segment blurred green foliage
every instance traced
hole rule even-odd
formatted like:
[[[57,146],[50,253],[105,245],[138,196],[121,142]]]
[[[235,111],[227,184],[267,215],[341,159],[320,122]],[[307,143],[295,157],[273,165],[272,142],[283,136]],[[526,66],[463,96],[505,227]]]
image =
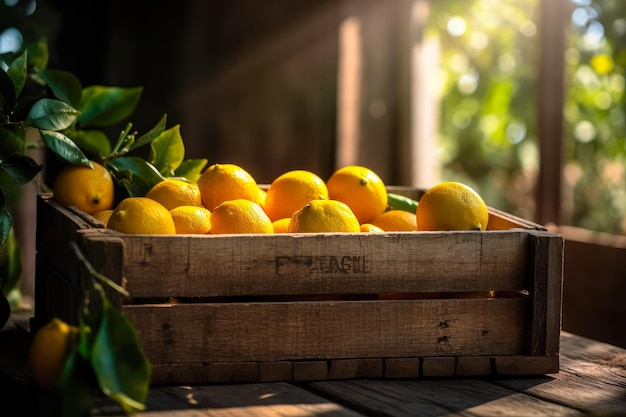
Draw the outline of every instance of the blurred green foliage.
[[[565,55],[566,68],[569,87],[565,104],[565,140],[566,163],[564,169],[564,212],[566,220],[571,224],[595,230],[621,234],[626,234],[626,100],[625,93],[626,43],[626,2],[606,0],[575,0],[573,6],[570,46]]]
[[[533,219],[535,212],[534,189],[539,168],[536,132],[536,98],[535,93],[540,45],[538,36],[539,0],[445,0],[431,3],[431,34],[438,37],[441,47],[441,106],[440,139],[443,178],[464,181],[477,189],[489,204],[525,218]],[[626,234],[626,132],[625,111],[626,23],[626,2],[610,0],[570,0],[571,21],[568,30],[567,49],[564,55],[566,92],[564,108],[564,160],[562,210],[562,223],[610,233]]]
[[[538,171],[538,153],[535,132],[536,123],[534,86],[537,78],[538,56],[537,16],[538,0],[499,0],[496,8],[493,1],[483,0],[460,1],[446,0],[431,3],[431,34],[438,37],[441,47],[441,110],[440,135],[442,179],[464,182],[474,187],[490,205],[529,219],[534,217],[534,185]]]

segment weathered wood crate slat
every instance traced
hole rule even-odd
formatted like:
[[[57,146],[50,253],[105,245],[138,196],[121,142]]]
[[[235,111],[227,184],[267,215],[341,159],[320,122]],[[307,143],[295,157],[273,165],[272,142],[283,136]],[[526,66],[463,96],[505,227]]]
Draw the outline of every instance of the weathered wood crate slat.
[[[112,298],[134,325],[141,343],[153,366],[153,383],[184,383],[250,381],[302,381],[353,378],[393,378],[501,374],[520,375],[558,372],[563,250],[563,237],[530,222],[490,208],[490,223],[487,232],[435,232],[367,234],[180,236],[126,235],[105,229],[98,221],[80,211],[62,208],[47,194],[38,198],[37,266],[34,329],[55,315],[75,323],[86,271],[70,249],[70,241],[76,242],[91,264],[100,272],[129,289],[131,299]],[[398,187],[393,190],[418,199],[419,190]]]

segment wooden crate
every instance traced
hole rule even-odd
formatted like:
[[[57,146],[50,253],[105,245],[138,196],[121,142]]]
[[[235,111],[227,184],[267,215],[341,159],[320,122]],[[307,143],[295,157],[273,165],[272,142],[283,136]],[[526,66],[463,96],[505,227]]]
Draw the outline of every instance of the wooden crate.
[[[76,241],[95,268],[129,290],[131,298],[114,300],[134,326],[153,367],[153,383],[187,383],[245,381],[303,381],[354,378],[394,378],[466,375],[526,375],[558,372],[563,256],[563,236],[491,208],[488,232],[413,232],[372,234],[256,235],[204,236],[127,235],[103,228],[101,223],[80,211],[62,208],[47,194],[38,198],[37,262],[34,328],[56,316],[75,323],[85,270],[72,254],[69,242]],[[417,199],[418,190],[393,188]]]

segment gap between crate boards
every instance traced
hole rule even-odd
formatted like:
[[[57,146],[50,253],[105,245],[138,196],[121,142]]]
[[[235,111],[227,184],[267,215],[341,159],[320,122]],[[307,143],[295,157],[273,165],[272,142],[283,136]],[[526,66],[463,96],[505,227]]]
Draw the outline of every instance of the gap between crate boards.
[[[124,305],[169,304],[190,304],[213,303],[246,303],[269,302],[274,303],[289,302],[324,301],[349,301],[417,300],[450,300],[461,299],[526,298],[530,295],[528,290],[493,291],[486,290],[481,291],[434,292],[404,293],[350,294],[296,294],[272,295],[226,296],[192,297],[130,297],[124,300]]]

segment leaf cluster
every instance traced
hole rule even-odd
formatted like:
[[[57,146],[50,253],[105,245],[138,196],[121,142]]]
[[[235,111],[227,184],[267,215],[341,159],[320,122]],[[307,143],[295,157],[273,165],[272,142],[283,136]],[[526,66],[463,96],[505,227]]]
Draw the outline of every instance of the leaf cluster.
[[[97,161],[107,168],[121,190],[129,196],[145,195],[150,188],[167,177],[183,177],[192,181],[197,180],[207,161],[203,159],[184,160],[185,150],[179,125],[167,128],[167,116],[163,115],[153,128],[142,134],[134,131],[132,123],[127,120],[136,109],[143,91],[143,87],[115,87],[96,85],[84,87],[72,73],[62,70],[47,68],[48,52],[46,39],[42,38],[39,42],[12,56],[3,56],[3,60],[9,63],[8,69],[0,71],[0,172],[6,174],[0,184],[0,244],[4,243],[12,226],[12,219],[3,190],[11,183],[21,185],[33,180],[43,167],[35,162],[26,152],[29,148],[44,147],[67,163],[91,166],[91,161]],[[117,138],[109,138],[105,130],[127,122]],[[28,142],[28,130],[34,130],[38,133],[36,142]],[[143,146],[148,148],[147,157],[140,150]]]
[[[134,130],[129,118],[137,108],[143,89],[139,87],[113,87],[98,85],[83,87],[80,81],[70,72],[47,67],[48,51],[46,39],[42,39],[18,53],[2,55],[0,61],[8,64],[0,72],[0,287],[0,321],[9,315],[4,313],[5,297],[17,284],[21,271],[20,247],[14,239],[12,212],[18,210],[16,200],[21,186],[30,182],[43,182],[39,174],[44,167],[27,154],[31,148],[44,148],[66,164],[91,166],[94,160],[107,168],[117,185],[116,197],[145,195],[150,188],[166,178],[174,177],[197,181],[207,162],[203,159],[185,159],[185,150],[179,125],[167,128],[167,116],[163,115],[153,128],[142,134]],[[150,366],[139,346],[133,327],[109,301],[101,284],[96,282],[86,294],[85,310],[81,317],[79,341],[66,363],[58,389],[47,399],[44,409],[60,415],[87,415],[99,393],[103,393],[119,403],[128,413],[141,410],[147,395],[150,378]],[[90,274],[112,287],[116,285],[90,268]],[[116,137],[110,138],[106,132],[118,125],[123,126]],[[89,269],[89,262],[77,250],[77,255]]]
[[[79,317],[78,335],[64,364],[59,380],[55,389],[47,393],[41,405],[41,414],[72,417],[79,416],[87,416],[98,400],[101,393],[116,401],[127,413],[132,414],[144,410],[149,388],[151,373],[150,363],[141,348],[132,325],[110,302],[105,290],[105,286],[127,296],[126,291],[94,269],[74,242],[71,248],[87,270],[90,278],[86,292],[84,306]]]

